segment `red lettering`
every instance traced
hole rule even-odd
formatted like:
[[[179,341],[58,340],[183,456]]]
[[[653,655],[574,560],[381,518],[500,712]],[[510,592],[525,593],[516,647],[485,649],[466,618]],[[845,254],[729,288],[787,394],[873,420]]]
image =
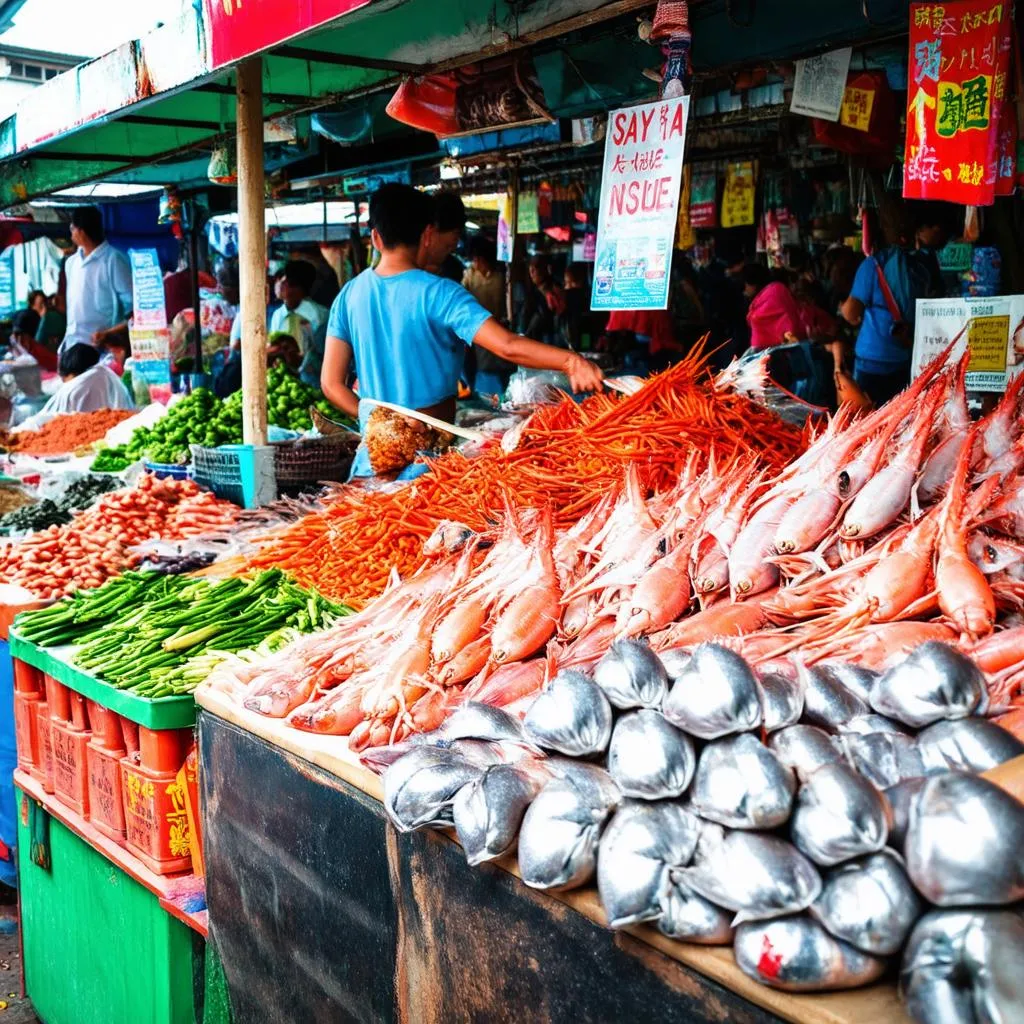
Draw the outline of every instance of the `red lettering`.
[[[666,176],[656,180],[656,189],[657,193],[656,206],[656,210],[665,210],[671,207],[673,198],[669,188],[671,179]]]
[[[627,117],[626,113],[621,111],[616,113],[614,120],[613,135],[613,144],[617,146],[622,146],[624,139],[625,125]]]
[[[675,113],[669,131],[669,138],[677,136],[682,137],[685,132],[684,112],[682,103],[676,105]]]
[[[620,216],[623,214],[623,206],[625,197],[626,187],[626,183],[621,183],[612,185],[609,198],[609,207],[608,212],[609,216],[617,215]]]
[[[623,140],[625,144],[636,143],[638,138],[638,126],[636,114],[630,114],[628,125]]]
[[[654,118],[654,110],[641,111],[642,125],[642,141],[646,143],[649,130]]]

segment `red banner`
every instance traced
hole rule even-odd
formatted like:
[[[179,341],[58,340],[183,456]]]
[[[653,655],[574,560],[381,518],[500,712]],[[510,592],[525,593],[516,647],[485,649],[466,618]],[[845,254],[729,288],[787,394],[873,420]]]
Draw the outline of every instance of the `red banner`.
[[[916,3],[910,6],[909,74],[904,197],[915,199],[943,200],[966,205],[981,206],[992,205],[1000,176],[1000,116],[1008,95],[1011,43],[1010,22],[1011,0],[957,0],[943,4]]]
[[[226,66],[316,28],[368,4],[372,0],[204,0],[210,50],[211,71]]]

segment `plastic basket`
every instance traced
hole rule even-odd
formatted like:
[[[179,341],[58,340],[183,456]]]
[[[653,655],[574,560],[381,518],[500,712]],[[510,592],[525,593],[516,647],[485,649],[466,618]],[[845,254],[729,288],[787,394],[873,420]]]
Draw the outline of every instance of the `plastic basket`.
[[[244,505],[244,490],[242,476],[240,452],[236,449],[228,448],[209,448],[193,445],[192,450],[194,479],[198,485],[213,492],[220,499],[227,500],[239,505]]]
[[[144,462],[144,468],[153,474],[159,479],[171,478],[176,479],[187,479],[189,475],[189,465],[155,463],[147,461]]]
[[[275,444],[275,473],[279,490],[284,491],[298,490],[321,481],[344,481],[347,477],[359,436],[355,434],[338,434],[327,437],[303,439]]]

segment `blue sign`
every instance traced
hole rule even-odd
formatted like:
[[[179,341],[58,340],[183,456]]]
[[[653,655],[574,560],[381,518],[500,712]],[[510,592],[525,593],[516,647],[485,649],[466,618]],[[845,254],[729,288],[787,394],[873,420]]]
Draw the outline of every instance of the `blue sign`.
[[[14,248],[8,248],[0,257],[0,319],[11,319],[16,309],[15,280],[15,271],[14,264],[15,252]]]
[[[129,254],[132,274],[134,309],[133,329],[138,330],[159,330],[167,328],[167,321],[163,277],[156,249],[130,249]]]

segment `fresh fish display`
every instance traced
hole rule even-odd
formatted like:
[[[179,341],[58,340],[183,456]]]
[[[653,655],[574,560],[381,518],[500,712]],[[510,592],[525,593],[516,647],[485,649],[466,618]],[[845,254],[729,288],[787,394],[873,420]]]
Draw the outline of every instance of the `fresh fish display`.
[[[881,956],[894,954],[901,948],[915,922],[922,912],[922,904],[908,877],[898,856],[888,849],[841,865],[825,875],[822,892],[810,909],[810,914],[834,936],[865,953]]]
[[[625,710],[636,708],[660,708],[668,689],[668,677],[662,662],[646,643],[624,638],[613,643],[609,651],[594,667],[594,680],[614,707]]]
[[[674,867],[683,867],[690,862],[697,844],[700,828],[699,820],[680,804],[672,802],[649,803],[625,802],[615,813],[600,840],[597,879],[599,894],[611,928],[620,928],[658,918],[663,913],[662,896],[667,887],[669,870]]]
[[[846,731],[840,739],[850,765],[879,789],[886,789],[908,779],[924,776],[927,772],[920,747],[915,737],[900,733],[878,732],[862,735]]]
[[[601,754],[607,749],[612,730],[612,709],[603,691],[587,675],[572,671],[563,671],[548,683],[527,710],[523,723],[523,733],[529,742],[546,749],[570,756],[585,757]]]
[[[608,771],[626,797],[649,800],[667,799],[680,796],[689,788],[695,769],[696,759],[692,741],[685,733],[668,723],[660,712],[652,709],[642,709],[624,714],[614,726],[608,752]]]
[[[689,803],[701,817],[732,828],[749,829],[770,829],[781,825],[789,818],[796,786],[796,779],[792,771],[752,734],[747,733],[710,742],[700,754]]]
[[[840,735],[852,734],[859,735],[870,735],[876,733],[887,733],[907,735],[905,727],[881,715],[874,713],[870,713],[856,716],[839,728]]]
[[[473,701],[467,701],[459,706],[452,714],[438,732],[449,741],[464,739],[473,739],[497,742],[526,743],[522,724],[520,720],[502,709]]]
[[[455,751],[435,747],[423,746],[409,752],[388,768],[383,776],[384,792],[384,807],[389,819],[400,832],[407,832],[426,827],[448,826],[453,823],[452,804],[459,790],[482,775],[483,769]]]
[[[908,1012],[918,1024],[1014,1024],[1024,1018],[1024,919],[1019,910],[979,909],[932,912],[924,915],[913,929],[904,954],[900,978],[900,993]]]
[[[878,677],[878,673],[869,668],[859,665],[846,662],[824,662],[814,667],[833,683],[837,683],[853,694],[867,706],[870,702],[870,693],[875,682]]]
[[[503,856],[515,847],[520,827],[527,808],[540,790],[542,784],[537,774],[529,774],[511,765],[500,764],[489,767],[478,777],[462,787],[456,795],[452,805],[453,824],[469,864],[474,866]]]
[[[714,904],[737,912],[733,924],[791,914],[808,908],[821,892],[822,880],[815,866],[793,845],[773,835],[739,830],[730,831],[709,823],[702,829],[692,866],[678,872],[688,886]]]
[[[1009,904],[1024,897],[1024,804],[987,779],[963,773],[945,773],[929,779],[912,803],[904,850],[909,876],[919,891],[931,902],[941,907]]]
[[[842,681],[836,668],[830,664],[808,668],[797,667],[804,686],[804,704],[803,717],[806,722],[834,732],[856,717],[867,714],[871,709],[868,703]]]
[[[941,721],[924,729],[916,738],[925,768],[931,773],[946,770],[979,773],[989,770],[1024,753],[1024,744],[1012,734],[989,720],[974,717],[953,721]]]
[[[619,791],[607,773],[595,766],[586,771],[573,771],[551,781],[540,792],[527,810],[520,830],[518,853],[520,873],[525,884],[537,889],[568,889],[584,884],[592,878],[596,868],[598,842],[604,825],[621,799]]]
[[[762,725],[766,733],[772,733],[798,723],[803,712],[804,702],[803,688],[799,682],[777,672],[761,675],[757,681],[762,709]]]
[[[888,845],[902,853],[909,824],[911,807],[914,800],[924,786],[927,780],[926,776],[921,776],[904,780],[883,790],[884,794],[889,802],[892,813],[892,821],[889,832]]]
[[[676,679],[664,703],[663,711],[669,722],[700,738],[710,740],[754,729],[761,724],[761,708],[756,678],[746,661],[739,655],[720,645],[705,643],[697,646],[686,668]]]
[[[791,823],[792,838],[797,847],[818,865],[833,866],[847,860],[881,850],[886,845],[891,812],[885,797],[865,779],[846,765],[829,763],[815,772],[801,786],[796,797]]]
[[[768,746],[781,763],[792,769],[800,779],[805,779],[819,768],[827,764],[843,762],[843,756],[838,744],[829,734],[815,726],[798,724],[783,729],[768,737]]]
[[[869,984],[881,976],[887,966],[884,959],[868,955],[833,937],[819,924],[805,915],[795,915],[764,922],[741,924],[736,933],[734,948],[737,965],[749,976],[766,986],[792,992],[808,992],[847,989]]]
[[[890,669],[876,681],[871,693],[871,705],[875,711],[914,728],[922,728],[940,720],[952,720],[965,718],[984,708],[982,703],[987,700],[984,676],[973,661],[949,645],[936,641],[929,641],[916,648],[906,659]]]
[[[662,651],[658,655],[669,681],[673,682],[680,677],[689,665],[692,656],[689,650],[681,648],[675,648]]]
[[[670,869],[668,873],[668,887],[662,894],[661,900],[662,914],[654,924],[663,935],[683,941],[704,945],[728,945],[733,941],[734,933],[732,914],[701,896],[686,884],[678,870]]]

